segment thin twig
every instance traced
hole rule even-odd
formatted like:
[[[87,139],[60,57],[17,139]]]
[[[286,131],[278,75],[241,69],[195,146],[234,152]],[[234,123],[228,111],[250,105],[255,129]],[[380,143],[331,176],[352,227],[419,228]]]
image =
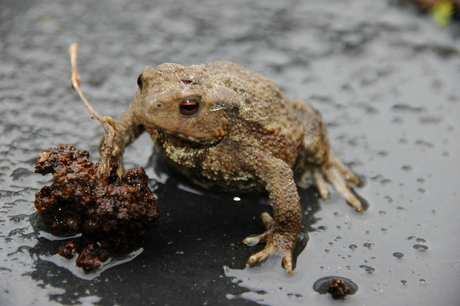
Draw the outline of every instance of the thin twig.
[[[116,134],[114,127],[114,122],[113,118],[104,116],[105,117],[100,116],[93,108],[87,100],[84,95],[80,88],[80,75],[77,69],[77,58],[78,44],[74,43],[69,47],[69,51],[71,66],[71,82],[72,86],[79,96],[86,108],[90,115],[92,119],[95,118],[99,121],[104,129],[105,133],[104,141],[101,147],[100,153],[101,157],[98,168],[98,172],[107,176],[110,177],[111,171],[111,161],[112,155],[114,148],[114,139]]]
[[[97,113],[92,107],[85,97],[83,93],[80,88],[80,74],[78,73],[77,66],[77,59],[78,45],[77,43],[73,43],[69,48],[69,52],[71,65],[71,78],[72,86],[77,93],[87,109],[92,119],[95,118],[99,120],[101,123],[101,116],[97,114]]]

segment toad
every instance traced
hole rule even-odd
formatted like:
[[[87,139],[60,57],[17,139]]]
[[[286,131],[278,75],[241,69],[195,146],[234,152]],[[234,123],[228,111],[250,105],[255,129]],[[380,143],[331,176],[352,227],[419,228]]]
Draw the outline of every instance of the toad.
[[[359,184],[358,178],[338,157],[331,148],[327,136],[326,126],[317,110],[302,99],[288,100],[273,81],[259,74],[229,62],[220,61],[207,65],[195,65],[187,67],[169,63],[154,67],[146,67],[137,79],[138,89],[131,105],[115,122],[117,147],[112,156],[119,165],[119,173],[123,173],[122,158],[124,148],[145,131],[149,133],[157,149],[173,167],[196,184],[207,189],[233,193],[268,193],[274,216],[263,212],[262,219],[267,231],[259,235],[246,238],[242,241],[249,246],[265,242],[264,249],[250,257],[247,263],[250,267],[276,253],[281,255],[284,269],[290,274],[293,270],[292,255],[301,225],[302,216],[297,188],[294,179],[296,173],[302,182],[313,180],[321,197],[327,200],[329,196],[328,183],[332,184],[351,206],[361,213],[363,208],[359,200],[352,191],[348,183]]]

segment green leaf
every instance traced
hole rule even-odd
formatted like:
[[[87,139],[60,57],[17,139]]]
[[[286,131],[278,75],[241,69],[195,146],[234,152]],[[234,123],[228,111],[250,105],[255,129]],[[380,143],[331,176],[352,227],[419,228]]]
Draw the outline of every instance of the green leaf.
[[[442,27],[445,27],[450,24],[452,17],[454,9],[453,4],[451,1],[445,0],[438,0],[430,10],[431,12],[432,17],[436,22],[436,23]]]

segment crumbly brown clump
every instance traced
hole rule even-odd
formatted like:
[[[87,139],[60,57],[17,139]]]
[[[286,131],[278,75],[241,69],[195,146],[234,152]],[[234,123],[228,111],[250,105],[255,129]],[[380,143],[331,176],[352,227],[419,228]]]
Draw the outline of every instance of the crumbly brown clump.
[[[79,256],[82,267],[86,270],[97,267],[108,257],[104,255],[105,250],[127,252],[135,248],[146,235],[159,221],[159,214],[158,205],[148,185],[148,177],[142,167],[129,170],[121,177],[116,176],[116,166],[112,167],[112,174],[108,176],[97,172],[97,166],[90,160],[88,151],[78,150],[73,146],[66,143],[55,148],[50,148],[40,153],[35,168],[35,172],[44,174],[53,173],[52,185],[43,187],[35,196],[35,206],[40,215],[50,226],[54,230],[62,232],[72,232],[79,231],[83,234],[81,239],[84,243],[90,245]],[[64,246],[60,254],[70,258],[76,249],[75,244]]]
[[[84,249],[83,249],[76,260],[76,264],[84,270],[89,270],[100,267],[101,263],[108,259],[109,254],[106,250],[102,248],[97,244],[90,244]]]
[[[351,289],[347,286],[343,280],[336,278],[331,281],[331,282],[328,289],[328,293],[332,294],[333,299],[342,299],[344,298],[351,293]]]

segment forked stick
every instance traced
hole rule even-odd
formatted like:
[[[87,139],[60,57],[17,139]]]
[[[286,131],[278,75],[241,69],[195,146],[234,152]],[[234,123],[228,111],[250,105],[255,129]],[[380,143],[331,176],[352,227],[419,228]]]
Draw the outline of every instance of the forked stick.
[[[80,88],[80,75],[77,70],[77,58],[78,44],[74,43],[69,47],[69,51],[71,66],[71,83],[73,88],[78,94],[90,115],[92,119],[95,118],[99,121],[104,129],[105,133],[104,141],[103,141],[100,152],[101,158],[99,162],[98,168],[98,172],[101,174],[106,175],[106,177],[110,177],[111,171],[111,159],[114,148],[114,140],[116,133],[114,127],[114,122],[113,118],[105,116],[100,116],[93,108],[87,100],[84,95]]]

